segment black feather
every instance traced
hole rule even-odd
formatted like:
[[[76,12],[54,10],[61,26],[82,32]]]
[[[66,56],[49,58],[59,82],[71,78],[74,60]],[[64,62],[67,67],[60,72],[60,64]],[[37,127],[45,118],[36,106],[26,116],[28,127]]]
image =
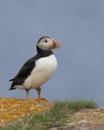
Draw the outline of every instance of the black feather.
[[[22,85],[26,79],[31,73],[31,72],[35,66],[36,61],[41,58],[44,57],[46,57],[54,53],[50,50],[43,50],[39,48],[38,47],[37,45],[37,50],[38,54],[30,59],[26,62],[25,63],[20,70],[17,75],[13,78],[8,81],[13,81],[10,88],[8,89],[11,90],[16,89],[15,86],[16,85]]]

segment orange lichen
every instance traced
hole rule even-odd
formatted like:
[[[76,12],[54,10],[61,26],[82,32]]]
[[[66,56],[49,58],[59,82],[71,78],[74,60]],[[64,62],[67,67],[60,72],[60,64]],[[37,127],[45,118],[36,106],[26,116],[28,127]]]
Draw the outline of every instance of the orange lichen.
[[[19,119],[25,116],[33,114],[40,114],[38,113],[49,111],[52,107],[54,103],[52,102],[42,102],[32,103],[25,100],[13,98],[0,98],[0,125],[2,125],[8,122],[14,121]]]

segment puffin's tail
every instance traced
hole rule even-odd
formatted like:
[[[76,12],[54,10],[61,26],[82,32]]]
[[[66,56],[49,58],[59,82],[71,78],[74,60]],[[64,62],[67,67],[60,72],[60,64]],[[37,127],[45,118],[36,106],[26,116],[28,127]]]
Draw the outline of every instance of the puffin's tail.
[[[12,86],[7,90],[12,90],[17,89],[13,86],[12,88]]]
[[[16,89],[14,83],[14,82],[10,85],[12,86],[7,90],[12,90]],[[14,81],[15,80],[13,79],[8,80],[10,81]]]
[[[14,81],[14,77],[13,79],[8,80],[10,81]]]

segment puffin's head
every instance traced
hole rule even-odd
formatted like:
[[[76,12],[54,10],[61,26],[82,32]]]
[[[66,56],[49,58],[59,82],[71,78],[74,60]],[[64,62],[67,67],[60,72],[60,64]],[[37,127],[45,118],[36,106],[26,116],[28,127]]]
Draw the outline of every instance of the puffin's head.
[[[46,50],[57,49],[61,47],[60,43],[56,40],[47,36],[46,37],[42,37],[38,40],[37,45],[37,47],[43,50]]]

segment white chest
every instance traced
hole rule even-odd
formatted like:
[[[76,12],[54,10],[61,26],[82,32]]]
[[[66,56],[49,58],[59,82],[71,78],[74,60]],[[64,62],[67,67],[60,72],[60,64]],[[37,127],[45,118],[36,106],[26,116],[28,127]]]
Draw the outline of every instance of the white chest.
[[[57,66],[57,61],[54,55],[50,55],[50,56],[43,58],[41,58],[36,62],[35,67],[32,71],[30,75],[26,80],[24,83],[24,87],[29,88],[29,87],[34,88],[40,87],[49,80],[56,70]]]

